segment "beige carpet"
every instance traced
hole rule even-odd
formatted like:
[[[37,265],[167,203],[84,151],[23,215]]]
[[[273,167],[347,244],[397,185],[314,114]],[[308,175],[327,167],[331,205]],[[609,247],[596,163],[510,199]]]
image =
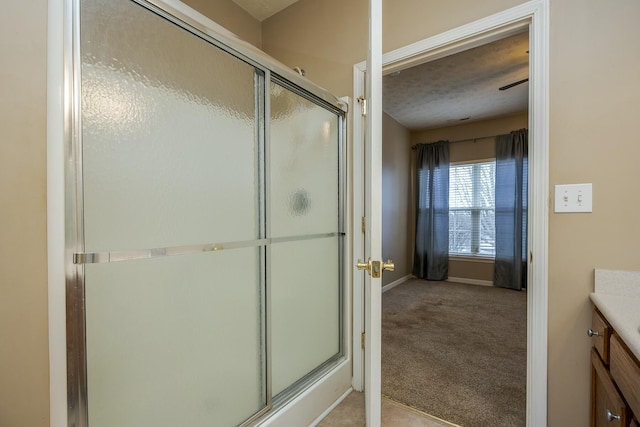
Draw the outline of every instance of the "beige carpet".
[[[430,282],[415,279],[383,293],[382,351],[382,393],[389,398],[464,427],[517,427],[526,425],[526,293],[498,288],[443,282]]]

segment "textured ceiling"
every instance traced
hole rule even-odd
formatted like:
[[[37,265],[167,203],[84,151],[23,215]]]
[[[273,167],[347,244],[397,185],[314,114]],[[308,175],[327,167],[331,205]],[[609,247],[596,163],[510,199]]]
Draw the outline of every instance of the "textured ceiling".
[[[262,21],[277,13],[285,8],[298,1],[299,0],[231,0],[259,21]]]
[[[448,126],[460,123],[463,118],[467,122],[503,116],[527,111],[529,83],[524,83],[504,91],[498,91],[500,87],[528,77],[528,33],[524,32],[501,40],[407,69],[383,78],[383,110],[408,129],[414,130]]]

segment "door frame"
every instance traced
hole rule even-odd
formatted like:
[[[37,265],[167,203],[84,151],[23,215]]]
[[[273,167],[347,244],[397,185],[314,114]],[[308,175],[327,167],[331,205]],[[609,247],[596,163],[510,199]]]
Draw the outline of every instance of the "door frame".
[[[545,426],[547,422],[547,364],[548,342],[548,289],[549,131],[549,0],[531,0],[531,1],[383,54],[383,75],[444,57],[518,33],[528,27],[530,44],[529,87],[529,129],[530,139],[529,152],[530,220],[528,225],[530,266],[527,280],[532,284],[527,293],[527,426]],[[362,275],[354,275],[353,286],[353,360],[354,374],[352,385],[355,390],[363,390],[363,376],[364,356],[357,351],[360,335],[364,330],[364,285]],[[364,96],[366,61],[355,64],[353,74],[354,100]],[[361,107],[357,107],[354,101],[353,131],[354,151],[362,147],[356,142],[365,139]],[[364,217],[363,188],[354,178],[354,218]],[[354,160],[354,177],[364,177],[363,164]],[[358,253],[358,239],[354,238],[354,253]]]

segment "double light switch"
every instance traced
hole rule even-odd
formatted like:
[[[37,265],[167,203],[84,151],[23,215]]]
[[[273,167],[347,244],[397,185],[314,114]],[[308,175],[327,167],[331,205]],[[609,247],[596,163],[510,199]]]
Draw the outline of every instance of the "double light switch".
[[[555,186],[555,196],[554,211],[557,213],[582,212],[592,212],[592,185],[590,182],[585,184],[580,184],[558,185]]]

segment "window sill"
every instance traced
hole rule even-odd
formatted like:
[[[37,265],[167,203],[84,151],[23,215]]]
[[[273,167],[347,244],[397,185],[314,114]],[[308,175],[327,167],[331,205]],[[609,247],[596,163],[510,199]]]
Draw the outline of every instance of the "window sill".
[[[494,264],[495,258],[491,256],[467,255],[460,255],[450,254],[449,257],[450,260],[458,261],[471,262],[490,264]]]

